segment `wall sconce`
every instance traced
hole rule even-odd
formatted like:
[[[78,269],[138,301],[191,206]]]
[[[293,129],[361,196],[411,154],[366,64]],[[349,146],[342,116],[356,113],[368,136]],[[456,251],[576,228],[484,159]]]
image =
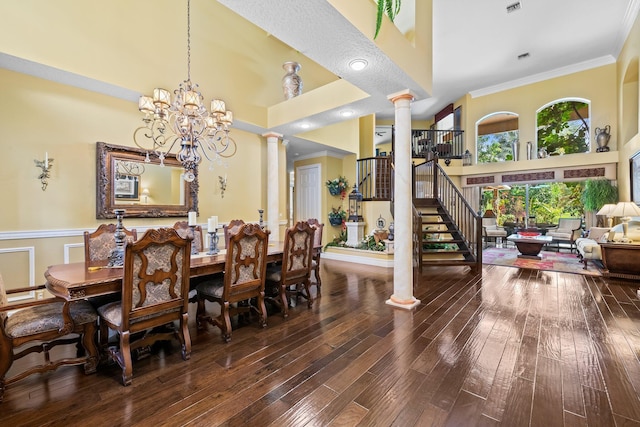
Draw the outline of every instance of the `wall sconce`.
[[[471,166],[472,164],[472,156],[471,152],[467,149],[463,155],[462,158],[463,162],[463,166]]]
[[[44,192],[48,185],[48,180],[50,177],[50,172],[52,165],[54,159],[48,157],[48,152],[45,153],[45,157],[44,161],[34,160],[35,166],[41,169],[41,173],[37,179],[40,179],[42,187],[41,187]]]
[[[224,179],[222,176],[219,176],[219,182],[221,193],[221,197],[224,198],[224,193],[226,189],[227,183],[227,177],[225,173]]]
[[[144,188],[141,194],[143,198],[143,202],[144,204],[148,204],[148,200],[150,193],[149,189],[148,188]]]

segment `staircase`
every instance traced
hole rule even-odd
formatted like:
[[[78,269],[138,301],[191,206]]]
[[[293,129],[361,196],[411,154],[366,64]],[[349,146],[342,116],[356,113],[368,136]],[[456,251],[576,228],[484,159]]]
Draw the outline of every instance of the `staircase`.
[[[482,231],[481,218],[472,208],[439,164],[436,152],[433,158],[419,165],[413,167],[412,173],[414,214],[413,225],[413,244],[414,266],[420,269],[424,266],[437,265],[450,265],[470,266],[474,272],[480,273],[482,265]],[[389,200],[391,204],[390,209],[393,216],[394,209],[394,187],[393,156],[388,157],[376,157],[358,160],[357,168],[359,179],[358,186],[364,200]]]
[[[414,226],[414,241],[420,242],[418,250],[420,265],[451,265],[470,266],[474,272],[480,273],[482,264],[482,233],[481,218],[471,207],[438,163],[438,159],[436,155],[433,159],[413,167],[413,201],[415,209],[420,214],[419,228]]]
[[[419,240],[421,245],[421,265],[467,265],[475,268],[477,261],[469,247],[469,243],[438,199],[431,198],[414,200],[414,205],[420,216]]]

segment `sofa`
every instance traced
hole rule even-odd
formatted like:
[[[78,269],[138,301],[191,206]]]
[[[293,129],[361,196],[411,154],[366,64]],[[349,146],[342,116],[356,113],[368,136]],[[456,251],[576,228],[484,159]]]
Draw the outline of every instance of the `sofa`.
[[[587,236],[576,239],[575,243],[578,252],[578,256],[584,264],[584,269],[587,269],[587,264],[589,260],[602,260],[602,254],[599,242],[603,243],[610,241],[621,241],[623,237],[623,225],[619,224],[610,229],[602,227],[591,227]],[[633,220],[628,223],[627,238],[632,242],[640,242],[640,220]]]

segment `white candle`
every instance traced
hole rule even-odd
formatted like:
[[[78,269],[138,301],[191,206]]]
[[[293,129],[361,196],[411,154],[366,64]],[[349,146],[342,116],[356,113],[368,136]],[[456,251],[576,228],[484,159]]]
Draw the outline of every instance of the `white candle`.
[[[216,216],[211,216],[208,220],[208,231],[210,232],[214,232],[218,227],[218,217]]]
[[[197,222],[196,215],[197,215],[196,212],[191,211],[191,212],[188,213],[188,225],[191,226],[195,226]]]
[[[45,152],[45,169],[48,169],[48,152]]]

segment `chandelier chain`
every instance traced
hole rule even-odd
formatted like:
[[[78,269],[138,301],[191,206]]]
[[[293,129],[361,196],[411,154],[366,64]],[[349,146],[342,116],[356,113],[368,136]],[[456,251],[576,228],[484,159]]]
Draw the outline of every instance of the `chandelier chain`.
[[[165,159],[174,149],[178,152],[174,154],[185,170],[185,180],[195,180],[194,172],[203,157],[212,162],[234,156],[237,148],[235,141],[229,135],[229,129],[233,122],[233,115],[231,111],[226,110],[225,102],[219,99],[212,99],[210,111],[203,103],[204,99],[196,83],[191,82],[191,27],[190,0],[187,0],[187,78],[173,91],[174,97],[167,89],[155,88],[152,96],[142,95],[139,100],[138,109],[144,114],[143,125],[136,129],[133,136],[135,144],[147,152],[146,161],[150,161],[149,153],[157,155],[161,167]]]
[[[191,54],[190,33],[190,0],[188,0],[187,3],[187,58],[187,80],[191,81],[190,76],[190,64]]]

